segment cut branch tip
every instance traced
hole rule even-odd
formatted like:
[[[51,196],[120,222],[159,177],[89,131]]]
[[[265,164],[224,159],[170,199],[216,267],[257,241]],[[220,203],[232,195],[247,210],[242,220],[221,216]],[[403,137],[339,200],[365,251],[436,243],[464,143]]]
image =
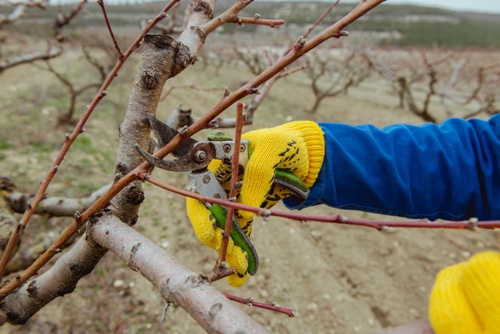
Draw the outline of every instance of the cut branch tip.
[[[225,268],[224,266],[224,262],[219,266],[214,267],[213,271],[205,278],[211,283],[221,279],[232,275],[236,273],[236,272],[234,267],[229,268]]]
[[[81,215],[79,211],[76,211],[73,217],[74,217],[75,221],[79,222],[77,223],[81,222]]]
[[[338,218],[339,221],[343,223],[348,223],[349,221],[348,217],[344,215],[340,215]]]
[[[210,121],[207,126],[209,128],[218,128],[219,126],[218,119],[214,119]]]
[[[472,231],[476,231],[478,228],[478,219],[474,217],[469,219],[466,225],[466,228]]]
[[[251,88],[249,88],[248,91],[249,94],[260,94],[260,92],[257,88],[253,87]]]
[[[123,174],[118,172],[119,173],[116,173],[114,178],[113,183],[115,183],[119,181],[123,176]]]
[[[136,174],[137,179],[141,180],[142,181],[146,181],[150,178],[150,174],[144,171],[138,171]]]
[[[188,127],[189,126],[185,125],[179,130],[179,134],[182,136],[186,136],[187,135]]]
[[[298,49],[302,48],[305,44],[306,43],[306,39],[302,36],[300,36],[297,41],[295,45],[297,48]]]

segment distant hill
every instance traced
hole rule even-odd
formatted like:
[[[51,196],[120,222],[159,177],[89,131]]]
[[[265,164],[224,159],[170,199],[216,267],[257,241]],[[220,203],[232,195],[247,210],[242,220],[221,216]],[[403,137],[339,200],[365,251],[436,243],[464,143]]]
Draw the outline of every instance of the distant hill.
[[[494,14],[485,14],[466,12],[458,12],[449,10],[411,5],[397,5],[384,3],[373,10],[360,20],[348,27],[351,32],[359,31],[383,33],[377,44],[389,45],[412,46],[468,47],[500,47],[500,39],[498,35],[500,31],[500,15]],[[265,13],[274,13],[274,17],[283,18],[289,24],[309,25],[329,7],[330,3],[309,1],[281,3],[260,1],[254,3],[249,10],[258,11],[265,17]],[[356,4],[341,4],[331,12],[329,17],[326,21],[331,23],[340,18],[354,8]]]
[[[449,10],[409,5],[397,5],[384,3],[347,29],[351,32],[360,32],[367,33],[372,43],[380,45],[411,46],[422,46],[426,47],[435,46],[457,48],[472,47],[479,48],[500,48],[500,15],[465,12],[457,12]],[[291,29],[295,27],[300,27],[300,31],[304,31],[303,27],[312,24],[330,4],[323,2],[308,1],[298,2],[277,2],[255,1],[243,11],[244,15],[251,16],[259,12],[263,18],[283,18],[288,24],[283,29]],[[139,23],[153,17],[155,12],[164,6],[165,2],[154,2],[145,4],[123,5],[108,6],[108,14],[112,23],[116,27],[126,25],[137,27]],[[101,10],[97,4],[89,3],[84,11],[73,24],[83,26],[99,26],[103,25]],[[341,4],[333,10],[325,21],[325,25],[330,24],[340,18],[355,7],[354,3]],[[29,15],[41,22],[54,19],[57,10],[55,6],[43,11],[31,9]],[[218,0],[216,14],[220,12],[232,4],[235,0]],[[24,29],[32,34],[37,32],[32,27],[17,25],[17,29]],[[236,31],[238,27],[229,25],[224,28],[225,33]],[[252,31],[255,27],[247,26],[244,31]],[[7,12],[6,8],[0,8],[0,14]],[[63,9],[67,12],[72,7],[68,5]]]

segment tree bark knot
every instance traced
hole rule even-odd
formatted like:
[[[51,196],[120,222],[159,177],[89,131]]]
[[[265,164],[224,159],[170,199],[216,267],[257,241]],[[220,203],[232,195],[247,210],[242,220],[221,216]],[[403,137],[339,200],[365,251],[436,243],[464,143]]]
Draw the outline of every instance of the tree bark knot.
[[[154,71],[150,73],[146,72],[144,72],[142,77],[141,79],[143,87],[149,90],[154,90],[158,84],[159,83],[159,79],[155,76]]]
[[[29,295],[30,298],[36,298],[38,294],[38,288],[36,280],[33,280],[28,284],[27,291]]]
[[[206,280],[199,275],[189,275],[186,279],[184,283],[187,287],[192,288],[197,288],[206,283]]]
[[[190,26],[190,28],[193,32],[197,34],[201,40],[204,45],[207,35],[205,31],[197,26]]]
[[[193,63],[193,58],[189,49],[186,45],[167,35],[157,34],[149,34],[144,37],[144,42],[155,48],[168,51],[167,53],[168,57],[172,57],[173,62],[170,71],[170,77],[174,77],[186,68]],[[142,76],[141,81],[144,87],[149,90],[153,90],[162,80],[157,76],[158,71],[153,70],[150,72],[144,72]]]
[[[194,2],[193,7],[193,12],[200,12],[211,20],[213,17],[213,12],[209,4],[203,0],[198,0]]]
[[[222,304],[220,303],[215,303],[215,304],[211,306],[208,314],[211,319],[214,319],[218,314],[221,310],[222,308]]]
[[[132,248],[129,255],[128,265],[134,270],[136,270],[132,265],[133,261],[134,263],[134,258],[136,254],[139,250],[142,245],[141,241],[140,243],[135,244]]]

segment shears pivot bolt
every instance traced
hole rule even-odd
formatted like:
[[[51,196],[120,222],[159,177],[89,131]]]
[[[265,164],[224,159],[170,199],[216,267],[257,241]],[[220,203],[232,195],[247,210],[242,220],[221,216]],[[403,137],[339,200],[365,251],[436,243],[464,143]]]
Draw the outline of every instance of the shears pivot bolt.
[[[207,157],[206,152],[202,151],[197,151],[194,156],[194,157],[197,162],[201,162],[205,161]]]

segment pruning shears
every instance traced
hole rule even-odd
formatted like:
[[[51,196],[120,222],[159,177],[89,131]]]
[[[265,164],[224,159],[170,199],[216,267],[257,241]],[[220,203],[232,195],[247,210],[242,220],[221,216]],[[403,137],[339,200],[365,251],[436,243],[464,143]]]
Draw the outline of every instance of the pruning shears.
[[[136,144],[136,148],[146,161],[156,167],[170,171],[183,172],[189,172],[186,189],[208,197],[227,199],[227,194],[212,171],[207,168],[212,159],[218,159],[229,164],[233,154],[240,154],[240,167],[243,171],[251,155],[249,140],[241,140],[240,147],[236,147],[233,139],[220,131],[215,131],[208,135],[208,141],[197,141],[191,138],[186,139],[171,152],[178,159],[172,160],[162,160],[149,153]],[[233,223],[230,231],[230,235],[236,245],[240,247],[246,252],[248,261],[248,272],[251,276],[256,273],[259,263],[258,256],[255,248],[233,216]],[[309,192],[308,187],[298,178],[288,171],[277,169],[275,175],[274,182],[288,188],[298,197],[306,198]],[[149,116],[150,125],[159,147],[163,147],[177,135],[178,131],[170,127],[153,116]],[[221,205],[206,203],[207,208],[214,216],[219,227],[224,230],[226,223],[227,209]]]

